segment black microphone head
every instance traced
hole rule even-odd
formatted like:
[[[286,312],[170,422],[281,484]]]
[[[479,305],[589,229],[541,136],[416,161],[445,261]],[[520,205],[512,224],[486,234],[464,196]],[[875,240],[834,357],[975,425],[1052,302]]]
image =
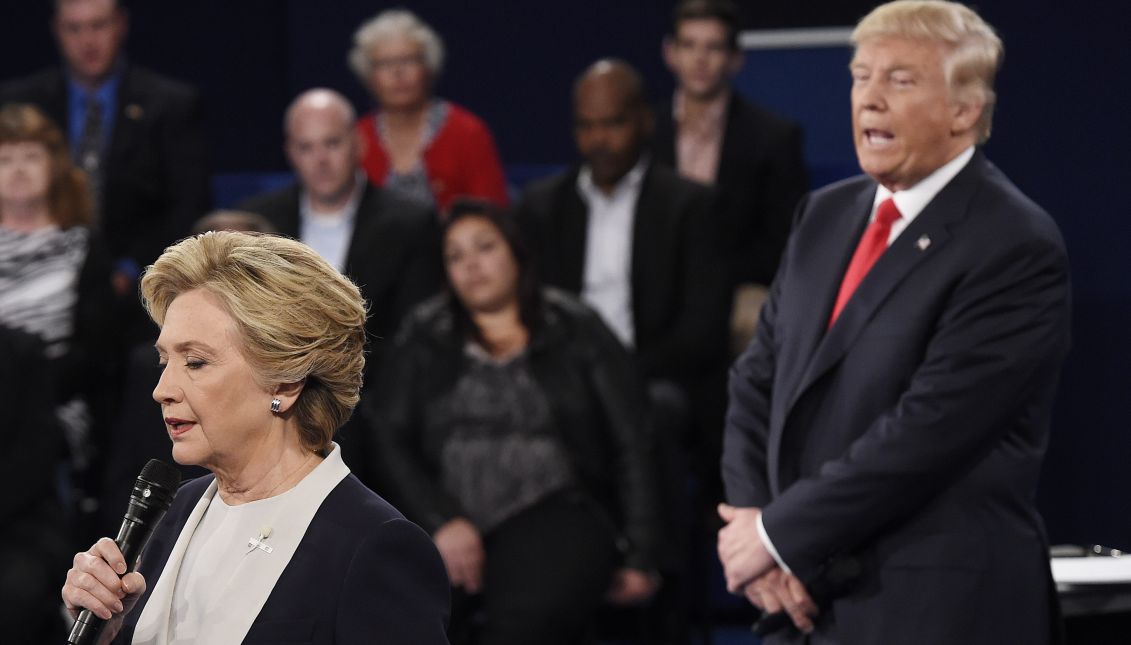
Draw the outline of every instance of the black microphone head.
[[[151,459],[145,466],[139,475],[139,479],[145,479],[150,485],[160,487],[166,490],[175,491],[179,485],[181,478],[181,471],[175,467],[157,459]]]
[[[145,524],[157,521],[170,506],[179,486],[181,475],[178,469],[160,460],[152,459],[145,466],[134,485],[126,517],[131,520]]]

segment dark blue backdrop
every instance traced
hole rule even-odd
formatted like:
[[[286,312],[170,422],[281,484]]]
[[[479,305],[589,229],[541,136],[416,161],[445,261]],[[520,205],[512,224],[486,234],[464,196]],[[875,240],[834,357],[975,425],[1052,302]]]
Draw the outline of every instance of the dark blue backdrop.
[[[1131,485],[1131,435],[1126,418],[1131,380],[1131,290],[1125,193],[1131,180],[1128,82],[1131,66],[1120,2],[1069,6],[1058,3],[986,0],[979,9],[1004,37],[1008,57],[999,81],[1000,104],[988,153],[1023,190],[1053,213],[1066,237],[1074,267],[1076,344],[1064,373],[1040,498],[1053,541],[1098,542],[1131,548],[1131,509],[1126,501]],[[206,97],[220,173],[285,171],[279,142],[282,108],[297,91],[319,84],[342,90],[364,111],[370,100],[344,64],[353,28],[386,5],[360,1],[200,0],[191,3],[133,2],[129,52],[149,66],[198,85]],[[508,166],[565,163],[573,159],[569,125],[569,88],[573,77],[596,57],[620,55],[641,68],[657,97],[672,90],[658,53],[672,0],[578,0],[555,2],[418,0],[410,5],[445,36],[449,60],[438,91],[482,115],[493,128]],[[765,53],[754,56],[741,82],[746,91],[809,125],[808,153],[819,178],[827,179],[853,165],[848,129],[846,49],[813,53]],[[49,3],[7,2],[0,12],[0,79],[24,74],[56,60],[47,26]],[[850,25],[870,3],[821,0],[746,7],[750,27]]]

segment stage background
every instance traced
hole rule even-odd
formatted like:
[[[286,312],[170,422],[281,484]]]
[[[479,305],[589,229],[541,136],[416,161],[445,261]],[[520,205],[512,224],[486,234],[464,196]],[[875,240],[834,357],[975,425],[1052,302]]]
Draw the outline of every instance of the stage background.
[[[1002,33],[1008,54],[998,85],[1000,101],[988,154],[1025,192],[1053,214],[1065,234],[1073,264],[1075,347],[1066,367],[1055,410],[1055,425],[1039,497],[1053,542],[1079,542],[1131,548],[1129,403],[1131,396],[1131,256],[1126,193],[1131,182],[1131,101],[1127,98],[1131,64],[1121,3],[986,1],[979,10]],[[363,112],[372,104],[344,63],[354,28],[386,4],[356,1],[198,0],[190,3],[134,2],[128,50],[136,61],[199,86],[205,96],[222,201],[233,199],[246,178],[287,171],[281,150],[281,115],[285,104],[300,90],[319,85],[342,90]],[[573,161],[568,95],[573,77],[597,57],[618,55],[640,68],[657,98],[673,88],[659,55],[671,2],[584,0],[550,2],[418,0],[410,5],[445,37],[448,57],[437,93],[465,105],[486,119],[494,132],[513,183]],[[807,152],[818,182],[854,171],[849,137],[847,48],[813,52],[759,52],[741,78],[742,90],[808,125]],[[0,78],[19,76],[56,61],[48,25],[50,2],[6,2],[0,12]],[[869,9],[872,3],[826,1],[746,4],[748,29],[848,26]]]

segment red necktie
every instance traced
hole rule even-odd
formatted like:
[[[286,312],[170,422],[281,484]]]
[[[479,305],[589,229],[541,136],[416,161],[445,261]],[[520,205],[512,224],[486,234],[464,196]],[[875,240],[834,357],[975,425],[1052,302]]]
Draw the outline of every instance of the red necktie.
[[[878,206],[875,218],[866,229],[857,247],[842,281],[833,311],[829,321],[829,328],[834,323],[847,302],[874,264],[886,249],[893,223],[902,216],[893,200],[889,197]]]

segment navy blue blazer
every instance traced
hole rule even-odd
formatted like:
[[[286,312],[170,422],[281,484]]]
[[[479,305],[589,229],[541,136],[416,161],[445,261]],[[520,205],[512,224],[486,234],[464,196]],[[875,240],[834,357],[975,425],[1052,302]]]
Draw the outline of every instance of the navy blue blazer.
[[[857,558],[864,570],[854,587],[825,610],[836,622],[822,626],[843,643],[1046,643],[1054,633],[1056,604],[1043,526],[1033,503],[1059,369],[1069,345],[1069,283],[1066,253],[1055,222],[978,152],[880,257],[831,328],[827,326],[839,284],[869,216],[877,184],[867,176],[851,179],[814,192],[800,204],[796,225],[751,346],[732,369],[722,470],[729,500],[739,506],[763,508],[764,527],[784,561],[807,585],[816,582],[833,561]]]
[[[372,644],[437,645],[447,644],[446,629],[449,607],[449,584],[442,561],[429,536],[350,474],[330,492],[313,518],[299,546],[245,637],[244,643]],[[123,626],[113,643],[130,644],[136,624],[186,520],[214,477],[210,475],[192,480],[181,487],[169,512],[155,531],[142,556],[139,570],[146,579],[147,590],[124,620]]]

